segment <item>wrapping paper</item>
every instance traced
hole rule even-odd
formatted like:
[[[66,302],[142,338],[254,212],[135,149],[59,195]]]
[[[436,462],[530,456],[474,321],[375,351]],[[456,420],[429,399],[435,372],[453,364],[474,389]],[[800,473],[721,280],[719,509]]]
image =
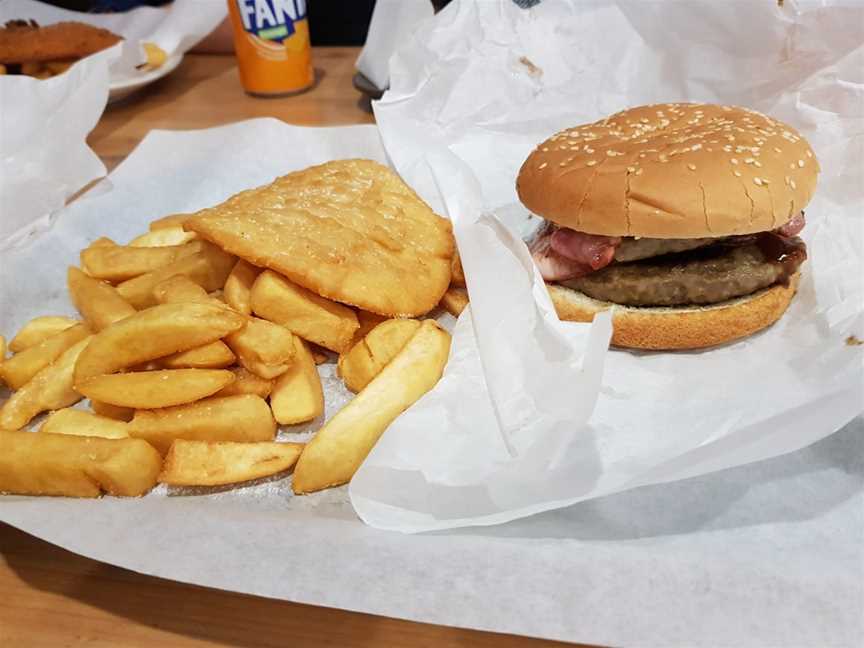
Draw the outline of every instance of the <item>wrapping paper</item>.
[[[146,74],[134,67],[145,61],[141,41],[156,42],[170,56],[183,54],[211,31],[227,14],[225,3],[206,0],[177,0],[166,8],[144,7],[120,14],[88,14],[64,10],[32,0],[8,0],[0,3],[0,23],[15,19],[34,19],[42,25],[68,20],[91,23],[124,36],[124,41],[109,49],[82,59],[63,74],[46,80],[40,80],[24,76],[0,76],[0,249],[24,241],[49,225],[53,214],[73,195],[91,181],[105,174],[106,168],[84,141],[104,111],[111,86],[133,81]]]
[[[391,61],[391,88],[374,109],[392,163],[409,183],[452,218],[473,303],[456,328],[463,336],[439,388],[396,421],[351,484],[352,501],[361,517],[374,526],[405,531],[440,529],[470,524],[491,524],[644,485],[691,477],[793,451],[833,433],[863,410],[862,348],[845,343],[850,336],[864,337],[864,248],[860,190],[863,86],[858,80],[864,49],[858,36],[864,10],[818,3],[636,3],[547,1],[528,12],[508,3],[459,2],[419,28]],[[633,104],[693,100],[753,106],[793,123],[811,141],[824,169],[804,233],[810,255],[798,296],[783,319],[767,331],[717,349],[687,353],[610,352],[602,362],[608,335],[595,330],[608,320],[589,325],[557,323],[522,240],[539,221],[517,202],[514,178],[533,146],[561,128],[593,120]]]
[[[677,388],[673,372],[693,369],[699,358],[739,353],[738,345],[699,354],[639,355],[605,351],[609,322],[601,317],[593,326],[557,324],[520,240],[527,214],[512,202],[512,176],[525,153],[548,132],[551,123],[472,122],[458,111],[445,121],[441,103],[459,94],[445,85],[445,100],[432,102],[428,149],[420,155],[421,141],[378,107],[386,153],[374,126],[308,130],[265,119],[197,132],[153,132],[111,176],[60,213],[51,229],[24,248],[4,251],[0,260],[0,330],[9,333],[35,314],[72,313],[64,288],[65,267],[89,241],[103,234],[124,242],[165,213],[197,209],[297,168],[339,157],[389,158],[438,210],[453,216],[460,249],[482,249],[489,261],[465,260],[474,306],[456,322],[450,363],[442,383],[387,431],[354,482],[352,498],[357,510],[375,524],[408,530],[492,522],[571,502],[575,493],[607,491],[709,471],[775,454],[781,437],[788,451],[824,435],[852,416],[848,391],[860,386],[860,367],[844,360],[861,347],[831,346],[845,330],[853,331],[860,306],[859,239],[835,240],[818,267],[813,249],[823,228],[846,227],[853,199],[861,199],[850,182],[861,162],[845,140],[859,132],[855,120],[828,121],[824,139],[808,133],[824,166],[841,160],[834,172],[825,174],[810,216],[812,280],[800,294],[789,326],[753,339],[754,353],[776,353],[782,372],[813,365],[777,404],[773,373],[757,385],[740,420],[752,424],[735,435],[714,427],[726,406],[703,422],[699,403],[711,393],[718,404],[737,397],[739,383],[757,380],[739,372],[722,384],[707,373],[673,407],[695,440],[676,427],[667,434],[666,390]],[[640,488],[495,526],[452,529],[412,535],[372,528],[357,520],[344,487],[305,497],[290,497],[290,477],[262,480],[232,490],[158,490],[141,499],[88,501],[19,497],[0,498],[0,519],[80,554],[149,574],[236,591],[425,621],[604,645],[670,646],[859,645],[864,637],[862,572],[864,520],[864,429],[859,418],[841,432],[790,455],[674,483]],[[464,54],[467,47],[447,41],[453,22],[473,7],[462,2],[427,25],[441,48]],[[600,25],[628,26],[617,5],[585,5],[583,41]],[[330,364],[322,369],[328,416],[347,399]],[[461,128],[482,148],[501,136],[482,167],[459,145]],[[416,88],[394,75],[394,91],[416,110],[415,92],[435,82],[418,77]],[[505,74],[485,88],[492,110],[506,110],[509,101],[488,94],[509,77]],[[621,374],[642,358],[652,380]],[[503,8],[495,20],[518,26],[523,16]],[[468,26],[480,24],[493,41],[504,36],[475,14]],[[562,11],[570,5],[545,3],[529,15],[539,21],[549,7]],[[578,118],[549,110],[556,128]],[[570,402],[561,404],[557,380],[568,380]],[[308,437],[308,428],[281,432],[286,441]],[[771,423],[773,435],[760,434],[760,411]],[[833,87],[836,69],[812,80]],[[548,366],[539,362],[531,350],[549,349]],[[499,330],[495,319],[511,307],[513,316]],[[540,419],[519,413],[543,405]],[[520,403],[507,401],[522,390],[528,395]],[[790,339],[802,347],[787,357]],[[816,228],[817,205],[827,213]],[[814,364],[813,347],[826,344]],[[618,408],[634,418],[616,419]],[[510,165],[510,181],[498,180]],[[646,454],[643,436],[654,440]]]

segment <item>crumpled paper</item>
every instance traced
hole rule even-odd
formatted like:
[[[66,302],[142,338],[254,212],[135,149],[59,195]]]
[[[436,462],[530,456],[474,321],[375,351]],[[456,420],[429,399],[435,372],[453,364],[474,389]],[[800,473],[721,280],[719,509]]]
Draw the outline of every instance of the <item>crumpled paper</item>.
[[[410,184],[453,219],[473,306],[457,324],[454,356],[439,387],[399,419],[372,452],[351,484],[352,504],[367,524],[395,530],[417,531],[496,523],[640,486],[695,476],[791,452],[837,431],[864,409],[863,347],[846,344],[851,335],[864,339],[864,239],[861,224],[861,179],[864,85],[859,82],[864,52],[859,30],[864,9],[826,3],[721,3],[555,2],[547,0],[529,12],[508,3],[458,2],[419,28],[391,60],[391,88],[374,109],[390,159]],[[598,397],[605,336],[590,325],[557,323],[521,239],[537,221],[516,200],[514,180],[529,150],[552,133],[632,105],[686,100],[748,105],[793,123],[811,142],[824,169],[804,234],[810,253],[799,293],[784,318],[764,333],[716,349],[686,353],[609,352]],[[588,369],[571,358],[593,358]]]
[[[365,76],[379,89],[386,89],[389,82],[389,60],[399,43],[410,36],[411,31],[420,23],[433,15],[433,4],[428,0],[376,0],[365,42],[356,63],[357,70]]]
[[[65,73],[45,80],[16,75],[0,75],[0,249],[25,241],[48,226],[52,215],[69,197],[106,172],[104,165],[86,144],[86,137],[96,124],[105,108],[110,87],[133,81],[143,75],[136,67],[145,60],[141,43],[145,41],[157,43],[170,56],[181,55],[209,33],[227,14],[226,4],[209,0],[177,0],[165,8],[143,7],[119,14],[92,14],[68,11],[32,0],[9,0],[0,4],[0,24],[13,19],[33,19],[42,25],[71,20],[97,25],[123,36],[125,40],[113,47],[80,60]]]

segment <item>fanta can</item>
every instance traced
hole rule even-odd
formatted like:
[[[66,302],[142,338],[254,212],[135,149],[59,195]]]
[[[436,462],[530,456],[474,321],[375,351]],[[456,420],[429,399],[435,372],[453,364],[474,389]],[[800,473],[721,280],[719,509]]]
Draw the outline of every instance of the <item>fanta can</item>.
[[[235,48],[242,85],[247,92],[254,95],[269,96],[293,94],[304,91],[313,85],[314,79],[306,4],[306,0],[227,0],[233,27]]]

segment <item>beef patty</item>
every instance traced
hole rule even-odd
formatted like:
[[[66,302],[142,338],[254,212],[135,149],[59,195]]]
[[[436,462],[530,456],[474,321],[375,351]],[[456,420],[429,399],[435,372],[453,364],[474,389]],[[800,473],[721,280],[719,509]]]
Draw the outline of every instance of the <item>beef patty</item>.
[[[748,295],[779,282],[786,282],[806,258],[806,247],[798,237],[786,239],[774,234],[766,233],[752,237],[735,237],[735,244],[731,245],[724,242],[694,250],[627,263],[615,263],[588,275],[561,282],[565,286],[580,291],[594,299],[632,306],[674,306],[692,304],[712,304]]]

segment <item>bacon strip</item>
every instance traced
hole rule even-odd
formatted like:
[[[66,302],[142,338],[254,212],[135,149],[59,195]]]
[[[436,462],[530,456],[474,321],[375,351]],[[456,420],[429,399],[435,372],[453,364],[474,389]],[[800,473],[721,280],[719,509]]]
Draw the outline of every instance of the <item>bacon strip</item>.
[[[532,256],[545,281],[561,281],[583,277],[612,263],[617,249],[621,244],[623,238],[594,235],[556,226],[549,223],[528,246]],[[773,232],[783,238],[794,238],[805,226],[804,211]],[[724,238],[724,244],[745,244],[753,239],[751,234]],[[711,239],[701,239],[710,244]]]

